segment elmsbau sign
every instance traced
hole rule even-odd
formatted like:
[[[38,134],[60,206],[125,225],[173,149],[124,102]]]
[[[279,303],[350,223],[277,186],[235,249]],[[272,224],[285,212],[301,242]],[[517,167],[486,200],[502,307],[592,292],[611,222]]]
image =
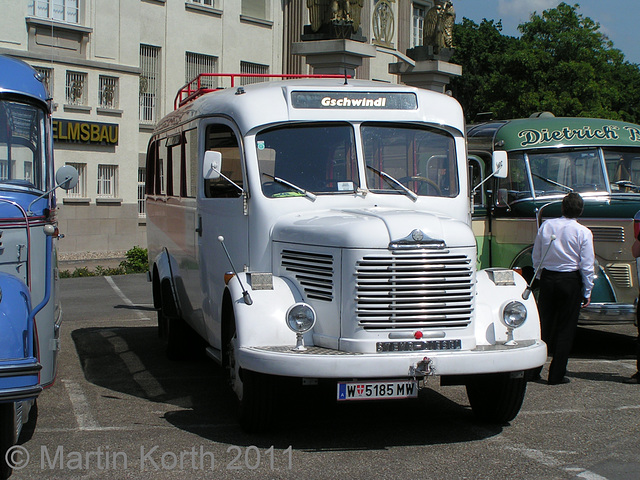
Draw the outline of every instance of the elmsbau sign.
[[[54,141],[60,142],[79,143],[110,146],[118,145],[119,129],[119,124],[88,122],[59,119],[53,119],[52,122]]]

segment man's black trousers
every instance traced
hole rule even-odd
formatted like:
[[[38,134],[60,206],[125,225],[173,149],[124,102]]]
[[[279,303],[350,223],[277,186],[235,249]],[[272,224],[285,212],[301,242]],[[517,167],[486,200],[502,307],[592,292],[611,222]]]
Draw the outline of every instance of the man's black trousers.
[[[543,269],[540,278],[540,290],[538,300],[538,305],[541,321],[541,339],[547,343],[549,354],[553,356],[549,371],[548,383],[559,383],[565,375],[569,356],[575,336],[581,304],[583,300],[582,289],[582,279],[579,271],[569,272],[559,272]]]

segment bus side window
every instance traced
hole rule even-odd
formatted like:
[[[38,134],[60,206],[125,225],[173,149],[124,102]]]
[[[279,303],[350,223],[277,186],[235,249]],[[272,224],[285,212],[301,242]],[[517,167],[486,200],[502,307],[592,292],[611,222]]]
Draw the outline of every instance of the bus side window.
[[[478,157],[470,156],[468,160],[471,172],[471,187],[473,194],[473,203],[474,207],[485,207],[485,184],[482,185],[476,189],[476,186],[480,184],[484,178],[483,171],[483,162]]]
[[[146,177],[145,192],[147,195],[151,195],[155,194],[156,167],[157,153],[157,149],[158,141],[153,141],[155,142],[149,144],[147,152],[146,161]]]
[[[218,124],[207,126],[205,145],[205,150],[214,150],[222,153],[222,174],[231,180],[237,185],[243,187],[243,177],[242,170],[241,153],[236,135],[230,127]],[[233,198],[238,197],[243,193],[236,187],[222,176],[216,179],[212,179],[204,180],[204,193],[206,198]]]
[[[195,128],[185,132],[184,145],[184,153],[185,157],[184,164],[185,170],[183,173],[186,192],[183,196],[193,198],[197,197],[198,179],[198,167],[197,130]]]

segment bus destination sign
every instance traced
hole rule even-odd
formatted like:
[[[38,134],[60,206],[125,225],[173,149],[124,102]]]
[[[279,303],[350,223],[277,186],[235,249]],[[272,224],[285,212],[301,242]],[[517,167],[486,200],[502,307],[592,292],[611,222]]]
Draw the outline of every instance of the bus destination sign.
[[[296,91],[291,93],[292,104],[294,108],[301,109],[334,109],[403,110],[417,110],[417,98],[414,93],[354,92],[322,92],[318,91],[310,92]]]

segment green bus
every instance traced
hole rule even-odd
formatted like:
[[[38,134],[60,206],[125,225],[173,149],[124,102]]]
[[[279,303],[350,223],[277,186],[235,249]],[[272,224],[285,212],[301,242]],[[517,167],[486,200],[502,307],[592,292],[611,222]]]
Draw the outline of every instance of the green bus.
[[[596,278],[590,305],[581,311],[580,323],[634,322],[635,318],[635,302],[638,295],[638,278],[636,262],[630,252],[634,238],[634,216],[640,209],[640,125],[603,119],[556,117],[545,112],[529,118],[479,123],[468,127],[469,166],[473,176],[473,225],[478,247],[478,261],[481,268],[501,266],[518,270],[529,282],[534,274],[531,259],[531,251],[538,227],[544,219],[560,216],[560,201],[570,191],[580,192],[585,201],[585,210],[579,221],[593,232],[596,260]],[[506,178],[497,178],[491,172],[491,157],[494,150],[505,150],[508,156]]]

